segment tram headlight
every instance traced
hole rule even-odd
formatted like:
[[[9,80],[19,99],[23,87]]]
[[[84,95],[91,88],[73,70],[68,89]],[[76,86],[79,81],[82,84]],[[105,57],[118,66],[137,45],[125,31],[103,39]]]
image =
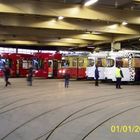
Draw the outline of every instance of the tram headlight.
[[[62,73],[62,70],[59,70],[59,73]]]
[[[36,70],[35,73],[38,73],[38,70]]]
[[[67,70],[63,70],[62,74],[63,72],[63,75],[66,71]]]

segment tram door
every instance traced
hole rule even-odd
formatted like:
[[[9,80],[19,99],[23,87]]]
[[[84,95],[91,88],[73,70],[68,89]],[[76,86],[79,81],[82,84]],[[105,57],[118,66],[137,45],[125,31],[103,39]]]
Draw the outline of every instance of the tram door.
[[[57,60],[53,60],[53,77],[56,78],[57,78],[58,66],[59,68],[58,64],[59,66],[59,61]]]
[[[19,76],[20,74],[20,60],[16,60],[16,76]]]
[[[53,76],[53,60],[48,60],[48,77],[52,78]]]

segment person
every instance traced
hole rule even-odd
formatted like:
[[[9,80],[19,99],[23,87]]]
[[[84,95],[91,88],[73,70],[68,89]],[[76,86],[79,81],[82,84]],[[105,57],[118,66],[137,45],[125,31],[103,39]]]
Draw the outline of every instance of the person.
[[[65,88],[68,88],[69,84],[70,76],[68,69],[65,73],[64,77],[65,81]]]
[[[7,87],[7,86],[12,84],[9,82],[10,73],[10,70],[8,66],[8,65],[5,64],[3,68],[3,72],[5,81],[5,87]]]
[[[95,73],[95,86],[99,86],[98,80],[99,78],[99,73],[98,66],[96,64]]]
[[[28,85],[31,86],[32,86],[32,81],[33,73],[33,69],[32,65],[30,65],[27,76]]]
[[[116,69],[116,74],[115,72],[116,80],[116,87],[117,89],[121,89],[121,80],[123,77],[122,69],[121,71],[119,64]]]

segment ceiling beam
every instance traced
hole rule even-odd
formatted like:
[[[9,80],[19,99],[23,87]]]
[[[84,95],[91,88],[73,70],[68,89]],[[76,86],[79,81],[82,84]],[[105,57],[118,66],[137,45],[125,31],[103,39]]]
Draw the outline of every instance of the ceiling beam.
[[[25,16],[7,15],[0,15],[0,25],[3,26],[25,27],[36,28],[52,29],[63,30],[70,30],[74,31],[77,30],[85,32],[86,31],[96,31],[104,33],[108,33],[123,34],[140,34],[139,29],[140,31],[140,27],[138,26],[131,25],[125,26],[121,26],[121,24],[115,24],[106,22],[96,21],[77,20],[72,20],[68,19],[60,21],[55,18],[37,18],[30,16]]]
[[[54,39],[59,38],[57,39],[68,38],[79,39],[87,41],[102,40],[112,40],[112,37],[105,35],[101,35],[85,34],[81,33],[77,31],[74,32],[65,30],[50,30],[40,29],[26,28],[22,28],[12,27],[14,28],[8,27],[0,27],[0,33],[3,38],[7,38],[7,36],[13,37],[13,39],[16,38],[20,37],[24,39],[24,38],[27,39],[37,39],[39,41],[43,41],[48,39],[49,41],[49,38],[56,38]]]
[[[59,16],[63,16],[69,18],[75,18],[84,19],[97,20],[114,22],[118,22],[120,23],[125,20],[126,21],[129,23],[134,24],[140,24],[139,11],[131,10],[133,11],[127,10],[115,9],[111,8],[95,7],[90,7],[90,8],[79,5],[73,4],[73,5],[62,3],[58,3],[44,2],[38,1],[20,0],[1,0],[0,3],[0,13],[8,13],[19,14],[32,15],[51,16],[57,17]]]
[[[140,0],[131,0],[135,3],[140,3]]]
[[[134,35],[133,36],[131,35],[122,36],[124,35],[118,35],[120,36],[116,36],[113,40],[114,42],[127,40],[134,39],[139,39],[140,37],[140,35]]]
[[[32,46],[30,45],[37,46],[61,46],[64,47],[62,46],[69,47],[78,47],[79,45],[72,43],[57,42],[43,42],[29,41],[14,40],[0,40],[0,44],[4,44],[5,46],[5,44],[10,45],[19,45]]]

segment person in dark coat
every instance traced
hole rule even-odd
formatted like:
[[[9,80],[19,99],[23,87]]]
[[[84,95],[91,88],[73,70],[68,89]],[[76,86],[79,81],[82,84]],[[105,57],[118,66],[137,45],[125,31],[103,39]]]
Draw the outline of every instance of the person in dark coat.
[[[67,70],[64,76],[65,82],[65,88],[68,88],[69,84],[70,76],[69,71]]]
[[[96,64],[95,73],[95,86],[99,86],[98,81],[99,77],[99,73],[98,66]]]
[[[8,66],[9,65],[4,65],[3,70],[4,77],[5,81],[5,85],[7,88],[7,86],[12,84],[9,82],[10,73],[10,70]]]
[[[32,82],[33,72],[33,68],[31,64],[28,70],[27,79],[29,87],[30,86],[32,86]]]

